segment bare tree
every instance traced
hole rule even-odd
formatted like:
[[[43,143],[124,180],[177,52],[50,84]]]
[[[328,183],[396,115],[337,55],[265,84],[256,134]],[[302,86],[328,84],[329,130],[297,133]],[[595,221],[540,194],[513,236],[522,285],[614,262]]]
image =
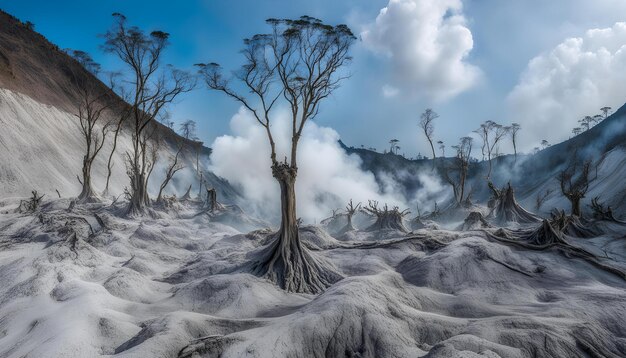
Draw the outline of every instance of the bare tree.
[[[200,66],[208,87],[222,92],[242,104],[265,130],[269,142],[272,173],[281,189],[281,225],[275,239],[252,266],[253,273],[267,277],[289,291],[318,293],[340,277],[335,271],[324,266],[301,244],[298,229],[295,186],[297,171],[297,149],[305,124],[319,113],[321,102],[335,91],[346,76],[339,71],[352,60],[348,52],[356,38],[346,25],[330,26],[315,18],[304,16],[296,20],[282,19],[267,19],[272,31],[268,34],[258,34],[244,41],[243,54],[246,62],[234,76],[245,86],[246,92],[237,92],[223,75],[220,66],[213,63]],[[287,156],[282,162],[278,160],[271,126],[275,104],[281,99],[286,102],[291,114],[291,150],[288,162]]]
[[[571,215],[580,217],[582,215],[580,202],[585,196],[589,188],[589,184],[598,176],[591,177],[592,160],[580,161],[574,153],[574,158],[568,166],[568,167],[561,171],[557,178],[559,180],[562,193],[571,203]]]
[[[444,142],[440,140],[440,141],[437,142],[438,145],[441,152],[441,155],[443,159],[445,156],[445,146]]]
[[[609,116],[608,115],[612,108],[608,106],[605,106],[600,109],[602,112],[604,116],[604,120],[605,119]]]
[[[591,200],[591,204],[590,206],[593,212],[594,219],[598,220],[602,220],[611,221],[623,224],[626,224],[626,223],[617,219],[614,215],[611,206],[607,205],[607,206],[600,202],[600,198],[597,196]]]
[[[572,132],[574,136],[575,136],[579,135],[582,131],[582,128],[580,127],[576,127],[574,128],[573,128]]]
[[[200,172],[199,159],[202,148],[203,142],[200,142],[196,134],[196,122],[192,120],[187,120],[181,124],[180,124],[179,128],[179,132],[181,136],[193,142],[192,147],[195,153],[196,159],[196,171],[199,176]]]
[[[458,145],[452,147],[457,152],[451,166],[444,168],[444,178],[452,187],[455,200],[458,205],[462,205],[463,201],[467,198],[465,194],[465,186],[469,168],[473,142],[473,138],[468,136],[460,139]]]
[[[94,77],[98,76],[100,69],[100,65],[94,61],[88,53],[78,50],[74,50],[69,53],[80,64],[85,71],[74,71],[73,75],[73,79],[79,90],[79,95],[80,101],[77,106],[77,116],[79,120],[82,135],[85,141],[85,152],[83,157],[82,170],[82,180],[79,180],[82,186],[81,192],[77,198],[78,202],[88,202],[97,200],[97,195],[93,189],[91,177],[92,165],[98,154],[103,147],[110,123],[106,122],[102,123],[104,119],[101,120],[103,112],[108,108],[110,99],[108,90],[97,81]]]
[[[130,101],[129,119],[132,127],[132,150],[127,155],[127,170],[130,180],[130,197],[128,211],[128,215],[141,215],[150,204],[147,189],[147,183],[150,168],[147,147],[147,142],[151,140],[150,135],[155,133],[149,129],[156,126],[154,122],[163,109],[182,93],[190,91],[194,86],[193,78],[188,74],[168,66],[164,70],[161,64],[161,57],[168,44],[169,34],[161,31],[153,31],[149,34],[134,26],[128,28],[125,16],[115,12],[115,25],[104,35],[105,41],[105,50],[116,55],[128,68],[130,74],[126,80]]]
[[[361,205],[361,203],[357,203],[357,205],[354,205],[352,200],[351,198],[348,204],[345,209],[346,209],[347,223],[345,227],[342,231],[346,231],[353,230],[355,229],[353,225],[352,219],[355,213],[360,209]]]
[[[586,131],[589,130],[593,122],[593,118],[590,116],[586,116],[578,121],[580,123],[582,128]]]
[[[175,122],[171,120],[171,115],[170,113],[166,111],[167,112],[163,112],[160,117],[159,120],[162,124],[170,129],[174,130],[174,128]]]
[[[433,141],[434,126],[433,121],[439,117],[439,115],[431,109],[427,108],[421,115],[419,125],[427,139],[430,145],[432,153],[433,159],[433,171],[435,167],[435,162],[436,156]]]
[[[543,141],[542,139],[541,145],[542,149],[545,149],[551,146],[551,145],[548,141],[544,139]]]
[[[516,160],[517,158],[517,149],[516,144],[517,138],[517,134],[521,128],[520,124],[516,123],[512,123],[510,127],[509,134],[510,132],[513,147],[514,151],[514,156]]]
[[[604,118],[602,115],[597,114],[592,117],[593,123],[594,126],[601,122]]]
[[[195,153],[196,159],[196,170],[197,174],[201,174],[201,169],[199,163],[199,158],[202,151],[203,146],[203,142],[199,141],[193,141],[193,143],[192,145]]]
[[[399,140],[397,139],[392,139],[389,141],[390,147],[390,153],[392,154],[396,154],[398,148],[399,148],[397,144],[399,143]]]
[[[180,135],[185,138],[189,140],[195,140],[197,139],[196,134],[196,122],[192,120],[187,120],[180,124],[179,131]]]
[[[171,160],[165,172],[165,176],[160,186],[158,194],[156,201],[158,203],[162,203],[162,195],[163,191],[167,186],[176,173],[185,167],[179,162],[179,158],[183,148],[183,144],[182,142],[178,144],[178,148],[175,154]]]
[[[21,200],[18,209],[18,211],[22,212],[26,211],[27,212],[34,212],[38,209],[45,194],[39,196],[37,191],[33,190],[32,192],[31,190],[31,197],[27,200]]]
[[[555,189],[550,188],[548,189],[546,189],[546,191],[542,193],[538,193],[536,197],[535,208],[537,211],[540,210],[540,209],[547,198],[554,190]]]
[[[482,145],[483,159],[486,155],[488,162],[488,170],[487,179],[491,178],[492,168],[492,161],[494,152],[498,153],[498,144],[506,134],[510,132],[510,127],[503,126],[493,121],[487,121],[480,125],[479,130],[473,131],[481,137],[482,141]]]
[[[378,202],[373,200],[368,200],[368,206],[363,209],[376,217],[376,222],[369,227],[366,231],[389,230],[395,230],[403,232],[408,232],[408,231],[404,224],[403,219],[406,216],[411,212],[407,209],[402,211],[396,206],[390,208],[387,204],[381,207],[378,206]]]

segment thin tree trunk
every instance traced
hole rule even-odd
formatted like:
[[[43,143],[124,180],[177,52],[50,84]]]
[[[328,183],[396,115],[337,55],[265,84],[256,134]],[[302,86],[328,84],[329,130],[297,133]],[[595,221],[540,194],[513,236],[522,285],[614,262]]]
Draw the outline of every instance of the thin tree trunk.
[[[118,137],[121,127],[123,121],[120,119],[118,122],[114,135],[113,143],[111,151],[108,159],[107,166],[107,175],[105,188],[103,194],[105,196],[109,194],[109,188],[110,178],[112,173],[113,157],[116,149],[118,138]]]
[[[581,215],[581,206],[580,204],[581,198],[576,197],[572,197],[571,199],[570,197],[571,205],[572,215],[580,217]]]
[[[128,209],[128,215],[133,216],[144,215],[147,204],[148,204],[147,181],[145,170],[146,157],[145,149],[140,142],[140,140],[137,136],[133,144],[133,157],[129,159],[131,162],[130,174],[131,188],[131,196]]]
[[[91,169],[92,163],[89,159],[89,153],[83,158],[82,182],[82,190],[80,194],[77,198],[79,202],[86,202],[92,200],[95,196],[91,183]]]
[[[432,170],[436,169],[435,168],[435,164],[436,156],[435,151],[432,140],[429,138],[428,137],[429,144],[430,144],[433,157],[433,163]]]

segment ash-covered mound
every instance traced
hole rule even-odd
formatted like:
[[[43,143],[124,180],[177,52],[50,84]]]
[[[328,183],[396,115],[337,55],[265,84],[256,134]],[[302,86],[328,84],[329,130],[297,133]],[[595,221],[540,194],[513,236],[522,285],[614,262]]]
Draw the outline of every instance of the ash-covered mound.
[[[339,246],[339,242],[334,238],[327,233],[322,227],[313,225],[307,225],[299,228],[299,233],[302,243],[311,249],[316,250],[331,248]]]
[[[323,229],[315,226],[301,227],[302,241],[317,262],[341,273],[345,277],[317,295],[288,293],[266,277],[257,277],[241,269],[272,243],[272,231],[262,230],[246,234],[225,233],[222,226],[196,219],[148,218],[137,221],[115,216],[112,208],[77,205],[70,214],[64,205],[49,205],[37,215],[12,213],[0,215],[0,317],[0,332],[0,356],[19,357],[30,355],[77,358],[115,355],[125,357],[171,357],[256,356],[260,357],[315,356],[405,357],[410,356],[446,357],[450,356],[473,357],[584,356],[590,352],[598,356],[624,356],[626,346],[620,338],[626,335],[622,312],[626,312],[626,281],[581,257],[563,255],[564,246],[551,250],[524,250],[487,237],[493,230],[465,232],[419,230],[416,234],[396,234],[382,241],[383,232],[352,231],[363,238],[350,242],[340,242],[325,234]],[[607,255],[602,264],[619,259],[619,244],[606,245]],[[91,223],[92,208],[102,220],[101,230]],[[584,239],[592,243],[605,237]]]

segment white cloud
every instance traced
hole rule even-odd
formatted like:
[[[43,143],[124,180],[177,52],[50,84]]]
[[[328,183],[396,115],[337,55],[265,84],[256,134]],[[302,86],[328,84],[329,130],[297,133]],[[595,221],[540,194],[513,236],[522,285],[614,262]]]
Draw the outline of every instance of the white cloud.
[[[382,90],[383,95],[385,98],[389,98],[397,96],[399,93],[399,89],[390,85],[386,84],[387,85],[383,85]]]
[[[296,182],[298,215],[308,222],[318,221],[330,215],[332,209],[343,208],[351,198],[356,202],[366,202],[370,199],[407,208],[403,195],[389,186],[385,193],[381,193],[372,173],[360,169],[361,159],[355,155],[348,155],[338,144],[339,136],[335,130],[309,122],[304,131],[298,148],[298,177]],[[243,189],[243,196],[249,200],[258,213],[265,214],[268,218],[276,218],[280,208],[280,196],[278,184],[271,175],[269,146],[264,130],[243,108],[232,117],[230,125],[233,135],[225,135],[217,138],[212,145],[211,170]],[[275,118],[272,126],[273,136],[276,141],[278,158],[283,158],[290,142],[290,122],[287,112],[280,112]]]
[[[473,47],[472,33],[466,25],[466,20],[462,13],[462,0],[389,0],[388,6],[381,10],[374,23],[368,24],[361,34],[364,43],[369,48],[388,57],[392,65],[393,86],[408,95],[422,95],[438,100],[450,98],[466,90],[476,83],[480,75],[480,70],[467,62],[467,57]]]
[[[610,28],[588,30],[583,37],[567,39],[550,51],[537,56],[530,61],[519,82],[507,98],[513,120],[521,124],[520,141],[526,150],[536,145],[544,138],[553,143],[567,139],[573,128],[578,126],[578,120],[584,116],[598,114],[601,107],[608,105],[616,109],[624,103],[626,88],[626,23],[617,23]]]

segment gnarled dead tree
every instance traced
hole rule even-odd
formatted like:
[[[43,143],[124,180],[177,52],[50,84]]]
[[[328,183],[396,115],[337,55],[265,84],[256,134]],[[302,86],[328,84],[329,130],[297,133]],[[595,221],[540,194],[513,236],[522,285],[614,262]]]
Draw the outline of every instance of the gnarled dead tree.
[[[363,209],[376,217],[376,222],[369,227],[366,231],[389,230],[395,230],[403,232],[408,232],[408,231],[403,222],[405,216],[411,213],[408,209],[402,211],[396,206],[389,208],[387,204],[379,208],[377,201],[369,200],[368,202],[368,206]]]
[[[430,145],[432,153],[433,159],[433,164],[432,169],[435,170],[436,155],[433,143],[433,139],[434,127],[433,121],[439,117],[439,116],[436,112],[429,108],[421,114],[420,119],[419,125],[427,139]]]
[[[124,91],[124,87],[117,86],[116,77],[120,74],[115,73],[110,76],[110,87],[113,91],[118,92],[118,95],[125,100],[124,104],[118,105],[116,109],[112,110],[113,113],[118,113],[119,117],[117,118],[115,126],[112,132],[113,137],[111,149],[108,156],[107,165],[107,173],[105,185],[102,195],[106,197],[109,196],[109,189],[113,166],[114,164],[113,159],[117,148],[118,140],[123,124],[127,121],[131,111],[131,108],[125,104],[130,101],[129,98]]]
[[[128,119],[131,123],[132,133],[132,149],[127,155],[127,171],[130,181],[128,215],[143,215],[146,207],[150,205],[147,189],[147,184],[151,167],[147,143],[152,139],[149,131],[155,127],[154,121],[165,107],[173,101],[182,93],[190,91],[194,86],[193,78],[186,73],[175,69],[169,66],[164,70],[161,65],[161,57],[168,44],[169,34],[161,31],[153,31],[149,34],[136,27],[127,27],[125,16],[117,13],[113,14],[116,19],[115,25],[104,35],[105,43],[104,47],[106,51],[114,54],[128,67],[130,74],[125,81],[129,87],[127,91],[130,105]]]
[[[551,213],[551,217],[550,224],[561,232],[569,236],[581,238],[589,238],[599,236],[601,233],[596,227],[582,218],[575,216],[567,216],[563,210],[559,211],[555,211]]]
[[[511,222],[526,224],[535,223],[541,220],[538,217],[521,207],[517,202],[515,198],[514,191],[510,183],[505,187],[501,189],[497,189],[491,181],[488,182],[489,187],[492,191],[493,195],[490,200],[489,205],[492,209],[488,217],[498,224],[504,224]]]
[[[546,189],[546,191],[542,193],[538,193],[536,197],[535,204],[535,209],[538,210],[539,210],[547,198],[554,190],[555,189],[550,188],[548,189]]]
[[[340,230],[340,233],[344,233],[346,232],[355,230],[355,228],[353,224],[352,219],[355,213],[360,209],[361,205],[361,203],[357,203],[356,205],[353,204],[353,200],[351,198],[348,204],[347,204],[345,209],[346,211],[347,223],[344,227],[344,228]]]
[[[583,162],[579,161],[575,154],[573,159],[567,168],[560,172],[557,178],[559,180],[562,193],[571,203],[571,215],[578,216],[582,216],[581,205],[581,201],[585,196],[589,188],[590,183],[597,178],[597,171],[594,177],[591,177],[592,163],[590,159]]]
[[[296,20],[282,19],[267,19],[272,31],[268,34],[258,34],[244,41],[243,54],[246,62],[234,75],[244,87],[246,92],[237,92],[222,74],[221,67],[214,63],[200,65],[200,71],[210,89],[220,91],[242,104],[265,130],[269,141],[272,173],[280,186],[281,196],[281,225],[275,239],[252,265],[253,272],[270,279],[288,291],[318,293],[340,278],[335,271],[323,265],[301,245],[298,230],[295,187],[297,172],[297,149],[304,127],[308,120],[316,116],[324,99],[331,95],[345,77],[340,71],[350,61],[349,50],[356,38],[346,25],[330,26],[315,18],[304,16]],[[272,111],[279,100],[284,100],[291,114],[291,147],[290,158],[283,161],[278,161],[271,125],[274,116]]]
[[[224,205],[218,202],[217,197],[217,193],[215,189],[216,188],[207,188],[206,191],[206,198],[204,206],[207,208],[210,213],[212,213],[219,210],[224,209]]]
[[[610,206],[606,206],[600,202],[600,198],[596,196],[591,201],[591,207],[593,211],[593,218],[597,220],[602,220],[615,222],[624,223],[616,218],[615,217],[612,210]]]
[[[31,197],[27,200],[21,200],[18,209],[19,212],[32,212],[30,213],[37,211],[45,194],[39,196],[37,191],[33,190],[31,193]]]
[[[488,161],[488,168],[487,179],[491,178],[492,168],[492,159],[494,158],[494,154],[498,152],[498,144],[509,132],[511,128],[509,127],[503,126],[493,121],[489,120],[480,125],[479,129],[473,131],[481,137],[482,141],[482,147],[483,161],[485,156]]]
[[[103,113],[109,106],[110,100],[109,95],[109,91],[93,77],[97,77],[100,70],[100,65],[93,60],[90,55],[82,51],[74,50],[70,52],[72,56],[82,67],[83,71],[73,71],[72,79],[79,91],[79,102],[77,106],[77,117],[78,117],[82,135],[85,141],[85,151],[82,164],[82,180],[79,181],[82,186],[81,192],[77,198],[78,202],[89,202],[97,200],[97,196],[92,186],[91,171],[94,160],[103,147],[109,126],[109,122],[104,122],[101,118]]]
[[[444,163],[443,174],[444,178],[452,187],[455,200],[458,205],[463,205],[464,200],[469,200],[469,194],[466,198],[465,189],[466,180],[469,170],[473,139],[470,137],[462,137],[460,140],[458,145],[451,147],[456,150],[456,155],[453,159],[451,165],[447,167]]]
[[[183,169],[185,167],[179,163],[179,158],[183,147],[182,143],[179,143],[177,151],[175,155],[170,162],[170,164],[167,168],[165,174],[164,180],[162,181],[156,201],[157,203],[161,203],[162,199],[162,195],[163,191],[177,172]]]

